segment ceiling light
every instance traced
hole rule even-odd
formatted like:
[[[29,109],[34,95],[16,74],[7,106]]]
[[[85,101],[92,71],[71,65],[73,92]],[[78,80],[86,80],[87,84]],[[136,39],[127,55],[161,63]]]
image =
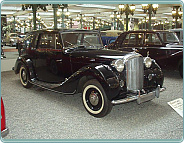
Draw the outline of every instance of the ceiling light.
[[[130,9],[131,11],[135,11],[135,5],[133,3],[131,6],[130,4]]]
[[[121,3],[118,7],[120,8],[118,9],[124,9],[124,5],[122,4]]]
[[[154,9],[158,9],[159,5],[158,4],[154,4],[152,5]]]
[[[60,16],[60,12],[58,10],[57,12],[57,16]]]
[[[79,21],[80,19],[80,18],[77,14],[76,20]]]

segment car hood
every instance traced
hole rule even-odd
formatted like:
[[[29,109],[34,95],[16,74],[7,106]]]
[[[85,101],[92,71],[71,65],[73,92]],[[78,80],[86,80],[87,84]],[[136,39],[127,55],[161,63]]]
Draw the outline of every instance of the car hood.
[[[98,50],[82,50],[78,51],[78,50],[72,52],[71,55],[71,56],[78,57],[82,57],[93,58],[97,58],[112,59],[120,59],[124,57],[125,55],[129,53],[129,52],[124,51],[120,51],[107,49],[102,49]]]
[[[73,51],[70,55],[72,58],[72,62],[77,63],[101,63],[108,64],[112,62],[114,60],[118,59],[122,59],[126,56],[130,54],[132,57],[132,55],[136,55],[139,53],[133,52],[129,53],[131,52],[122,51],[102,49],[100,50],[87,50]]]

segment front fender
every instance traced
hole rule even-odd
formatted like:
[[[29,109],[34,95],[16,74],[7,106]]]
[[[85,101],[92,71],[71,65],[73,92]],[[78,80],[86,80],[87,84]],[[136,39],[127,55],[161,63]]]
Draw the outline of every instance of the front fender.
[[[80,69],[72,75],[59,87],[55,88],[55,90],[61,91],[64,93],[74,93],[72,92],[79,90],[76,88],[80,87],[77,85],[81,84],[80,79],[84,78],[82,77],[89,77],[97,80],[102,86],[104,90],[105,91],[108,98],[110,100],[118,95],[120,90],[119,81],[117,76],[116,75],[108,65],[104,65],[94,64],[95,65],[90,65],[82,68]],[[85,78],[87,79],[89,78]]]

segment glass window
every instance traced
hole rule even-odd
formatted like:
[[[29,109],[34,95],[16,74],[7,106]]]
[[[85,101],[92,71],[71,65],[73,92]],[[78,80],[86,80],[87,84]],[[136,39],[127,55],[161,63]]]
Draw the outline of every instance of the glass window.
[[[64,45],[65,48],[68,48],[73,47],[71,48],[78,47],[83,47],[87,49],[96,49],[100,47],[103,47],[102,44],[101,40],[98,34],[99,33],[89,33],[85,32],[87,33],[66,33],[62,34],[62,38]]]
[[[33,35],[31,34],[29,35],[25,38],[25,46],[28,47],[32,47],[33,37]]]
[[[38,44],[38,48],[49,49],[61,49],[61,44],[59,36],[59,34],[52,33],[48,33],[46,34],[41,34],[41,36]]]
[[[151,34],[146,34],[145,40],[145,44],[148,45],[162,45],[161,41],[160,40],[157,35],[158,34],[149,33]]]
[[[131,34],[127,34],[125,40],[123,42],[124,45],[128,45],[126,44],[133,45],[143,45],[143,41],[144,37],[143,38],[143,33],[129,33]]]
[[[18,34],[11,34],[10,37],[18,37]]]
[[[172,43],[176,42],[179,43],[179,39],[178,38],[174,32],[166,32],[164,33],[160,33],[160,37],[161,37],[164,43]]]

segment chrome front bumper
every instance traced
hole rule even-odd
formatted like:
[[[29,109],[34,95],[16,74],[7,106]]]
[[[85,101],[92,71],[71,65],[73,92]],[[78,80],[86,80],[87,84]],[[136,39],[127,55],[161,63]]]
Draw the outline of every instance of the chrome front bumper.
[[[137,103],[140,104],[147,101],[151,100],[155,98],[155,95],[158,99],[161,91],[162,92],[166,90],[166,89],[165,87],[161,88],[160,89],[160,85],[158,85],[158,86],[154,91],[150,92],[147,94],[140,94],[140,92],[139,90],[137,95],[131,95],[127,97],[122,99],[116,100],[111,101],[111,103],[115,105],[117,104],[121,104],[136,100],[137,100]]]
[[[1,136],[2,138],[6,136],[9,132],[9,129],[7,128],[2,131],[1,132]]]

